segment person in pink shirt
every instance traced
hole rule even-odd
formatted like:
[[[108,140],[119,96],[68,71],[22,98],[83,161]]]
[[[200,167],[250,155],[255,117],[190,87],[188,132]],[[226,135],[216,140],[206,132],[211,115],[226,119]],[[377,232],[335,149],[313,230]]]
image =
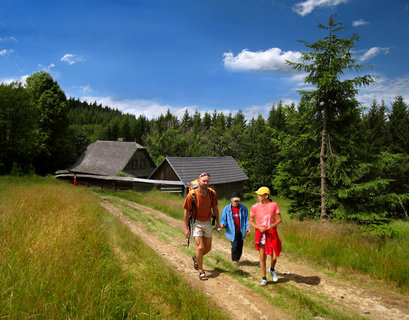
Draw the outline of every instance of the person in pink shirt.
[[[253,205],[250,212],[250,225],[255,228],[255,249],[259,251],[261,272],[262,272],[262,280],[260,285],[264,286],[267,284],[266,275],[266,265],[267,255],[271,255],[271,266],[269,270],[275,283],[279,280],[275,270],[277,259],[281,252],[281,243],[277,231],[277,225],[281,223],[282,220],[278,204],[270,199],[270,190],[266,187],[260,187],[256,192],[259,202]]]

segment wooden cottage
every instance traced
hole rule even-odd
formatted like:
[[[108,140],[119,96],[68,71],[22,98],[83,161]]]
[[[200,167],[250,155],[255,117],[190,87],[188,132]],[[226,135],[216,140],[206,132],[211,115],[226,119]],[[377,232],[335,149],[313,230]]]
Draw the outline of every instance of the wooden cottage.
[[[182,181],[184,188],[184,194],[186,194],[189,183],[193,180],[198,178],[201,173],[205,172],[210,175],[210,186],[216,190],[219,198],[228,198],[232,192],[242,192],[244,183],[248,178],[233,157],[229,156],[224,157],[166,157],[151,174],[148,179],[161,180]]]
[[[134,142],[112,141],[106,141],[98,140],[88,146],[76,163],[69,169],[72,173],[103,176],[116,176],[123,173],[130,177],[146,178],[152,173],[155,168],[155,165],[147,151],[144,147],[139,144]]]

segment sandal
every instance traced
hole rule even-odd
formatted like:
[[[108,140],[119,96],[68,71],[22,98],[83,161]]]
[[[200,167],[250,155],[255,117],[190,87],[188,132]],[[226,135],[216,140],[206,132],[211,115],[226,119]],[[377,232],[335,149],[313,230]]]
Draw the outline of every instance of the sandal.
[[[192,256],[192,259],[194,263],[194,269],[197,270],[199,269],[199,267],[196,261],[196,256],[194,256],[196,255]]]
[[[208,280],[208,279],[204,271],[202,272],[200,272],[199,277],[199,279],[203,281]]]

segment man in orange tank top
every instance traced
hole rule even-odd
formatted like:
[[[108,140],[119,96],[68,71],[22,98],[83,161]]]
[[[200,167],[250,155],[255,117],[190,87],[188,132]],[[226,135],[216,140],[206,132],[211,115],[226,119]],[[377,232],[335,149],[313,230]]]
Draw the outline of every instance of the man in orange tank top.
[[[192,258],[194,262],[194,266],[199,272],[199,276],[200,280],[206,280],[208,279],[203,269],[203,256],[211,251],[212,239],[212,225],[211,221],[214,213],[216,221],[215,228],[220,229],[220,220],[218,208],[218,201],[216,192],[209,188],[210,176],[206,173],[201,173],[198,179],[199,187],[188,193],[184,203],[184,208],[185,236],[190,237],[189,222],[190,218],[193,217],[193,222],[191,230],[196,243],[196,253]],[[193,196],[195,200],[193,204]]]

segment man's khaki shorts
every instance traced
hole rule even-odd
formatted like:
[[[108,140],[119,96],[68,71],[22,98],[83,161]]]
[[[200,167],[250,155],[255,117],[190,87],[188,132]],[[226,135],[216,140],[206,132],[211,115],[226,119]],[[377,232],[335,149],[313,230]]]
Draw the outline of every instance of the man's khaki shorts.
[[[192,224],[192,231],[193,237],[206,237],[211,238],[212,236],[212,229],[211,220],[209,220],[204,222],[197,220]]]

